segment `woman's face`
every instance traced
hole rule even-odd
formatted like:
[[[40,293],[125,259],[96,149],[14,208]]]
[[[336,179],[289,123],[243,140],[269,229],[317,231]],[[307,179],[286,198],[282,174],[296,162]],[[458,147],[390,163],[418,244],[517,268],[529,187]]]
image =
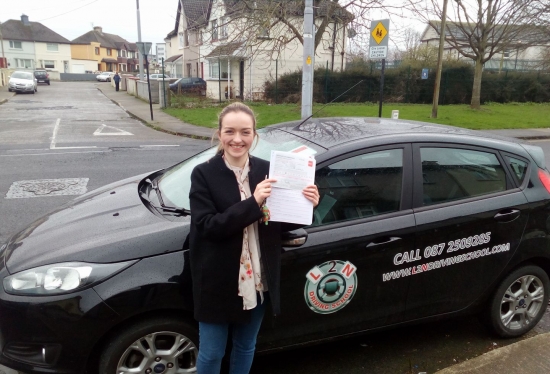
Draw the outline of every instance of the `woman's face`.
[[[255,135],[254,128],[254,123],[252,118],[249,114],[239,111],[237,112],[228,112],[223,118],[222,123],[222,127],[218,135],[223,148],[225,157],[230,164],[236,166],[243,167],[247,159],[249,150],[253,143]]]

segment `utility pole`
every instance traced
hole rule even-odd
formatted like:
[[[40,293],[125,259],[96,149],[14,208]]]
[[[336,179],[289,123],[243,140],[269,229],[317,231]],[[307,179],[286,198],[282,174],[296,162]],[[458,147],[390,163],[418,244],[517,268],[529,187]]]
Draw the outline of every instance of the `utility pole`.
[[[138,38],[138,42],[141,42],[141,32],[140,17],[139,0],[136,0],[137,12],[137,18]],[[143,54],[142,56],[140,52],[139,61],[139,68],[140,80],[145,78],[144,74],[143,61]]]
[[[302,87],[302,95],[301,118],[304,119],[312,115],[313,74],[314,68],[314,40],[315,36],[313,32],[313,0],[305,0],[303,35],[303,64]]]
[[[438,110],[438,102],[440,90],[440,85],[442,70],[443,55],[445,39],[446,16],[448,0],[444,0],[442,17],[438,56],[438,65],[434,87],[433,104],[431,118],[437,118]]]
[[[5,58],[3,39],[3,35],[1,30],[1,26],[2,24],[0,21],[0,43],[2,55],[2,60],[6,62],[4,68],[7,68],[7,60]]]

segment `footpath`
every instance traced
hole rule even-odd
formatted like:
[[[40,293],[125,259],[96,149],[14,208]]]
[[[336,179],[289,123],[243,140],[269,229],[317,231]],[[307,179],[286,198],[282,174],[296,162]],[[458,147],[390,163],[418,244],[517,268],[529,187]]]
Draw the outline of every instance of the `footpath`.
[[[494,350],[477,357],[439,371],[435,374],[496,374],[518,372],[527,372],[531,374],[546,374],[550,372],[550,333],[544,333]],[[151,120],[150,108],[148,103],[128,94],[124,91],[116,91],[108,84],[96,86],[105,96],[122,108],[133,117],[158,130],[173,134],[210,140],[215,130],[188,124],[163,112],[157,104],[153,104],[153,120]],[[513,137],[527,140],[550,139],[550,128],[548,129],[537,129],[487,130],[486,132],[508,137]],[[15,95],[8,92],[7,87],[0,87],[0,105]],[[11,374],[16,372],[0,367],[0,374]]]

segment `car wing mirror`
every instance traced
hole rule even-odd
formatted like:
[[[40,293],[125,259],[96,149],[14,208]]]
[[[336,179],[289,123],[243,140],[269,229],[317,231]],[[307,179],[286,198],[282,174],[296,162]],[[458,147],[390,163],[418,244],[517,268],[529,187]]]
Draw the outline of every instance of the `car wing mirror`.
[[[301,246],[307,242],[308,233],[302,228],[287,232],[283,232],[281,235],[282,242],[282,246],[287,247],[297,247]]]

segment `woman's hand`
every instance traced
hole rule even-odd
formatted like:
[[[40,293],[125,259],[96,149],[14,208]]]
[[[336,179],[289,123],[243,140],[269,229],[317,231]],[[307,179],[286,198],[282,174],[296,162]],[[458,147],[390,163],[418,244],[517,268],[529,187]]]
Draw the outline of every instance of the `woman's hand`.
[[[308,185],[302,190],[303,194],[308,200],[312,202],[314,207],[316,207],[319,203],[319,193],[316,185]]]
[[[277,181],[274,179],[266,179],[262,181],[257,185],[253,194],[255,199],[259,206],[261,206],[265,199],[270,196],[272,187],[271,184]]]

